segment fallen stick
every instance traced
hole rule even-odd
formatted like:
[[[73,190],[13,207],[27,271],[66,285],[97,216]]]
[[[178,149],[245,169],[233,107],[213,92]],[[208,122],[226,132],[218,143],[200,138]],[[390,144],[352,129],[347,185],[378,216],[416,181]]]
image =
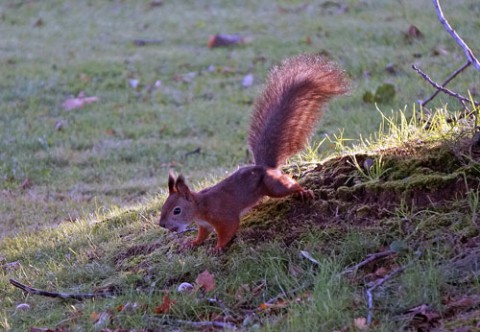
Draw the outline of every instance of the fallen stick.
[[[366,289],[366,291],[368,306],[367,325],[371,324],[373,312],[374,311],[373,304],[373,292],[387,281],[391,279],[395,276],[411,266],[422,256],[422,252],[418,251],[420,252],[416,252],[415,259],[409,263],[403,266],[401,266],[387,274],[382,278],[376,280],[372,282],[370,287]]]
[[[373,306],[373,291],[387,281],[391,279],[396,275],[402,272],[407,268],[413,264],[411,263],[406,265],[398,268],[389,273],[382,278],[376,280],[371,287],[369,287],[366,291],[368,306],[367,324],[370,325],[372,320]]]
[[[386,250],[386,251],[370,254],[365,259],[359,263],[345,270],[340,274],[342,275],[347,274],[358,270],[360,268],[376,260],[396,254],[396,252],[392,250]]]
[[[159,323],[163,325],[169,325],[173,324],[186,325],[197,328],[219,328],[233,330],[238,330],[235,324],[231,323],[216,321],[192,321],[177,319],[172,319],[168,317],[163,318],[155,317],[147,317],[147,319],[156,323]]]
[[[107,292],[92,293],[80,294],[71,294],[67,293],[51,292],[27,286],[13,279],[10,279],[9,282],[14,286],[18,288],[27,293],[35,295],[40,295],[48,297],[66,299],[70,299],[81,300],[102,297],[111,297],[115,295],[115,293]]]
[[[194,321],[178,320],[174,320],[174,322],[181,324],[188,325],[194,327],[212,327],[225,329],[236,330],[236,326],[234,324],[230,323],[223,322],[209,321]]]

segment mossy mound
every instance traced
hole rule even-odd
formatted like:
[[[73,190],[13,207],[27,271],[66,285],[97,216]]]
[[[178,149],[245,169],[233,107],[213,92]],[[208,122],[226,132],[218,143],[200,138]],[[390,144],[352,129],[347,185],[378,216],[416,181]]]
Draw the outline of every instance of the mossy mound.
[[[398,148],[378,151],[371,154],[352,154],[330,159],[302,173],[299,180],[302,185],[314,191],[316,197],[314,201],[304,202],[291,198],[280,200],[269,199],[254,209],[244,220],[243,234],[257,238],[286,237],[287,242],[308,225],[320,225],[325,226],[339,223],[353,226],[372,225],[392,215],[396,209],[406,208],[412,211],[426,209],[438,210],[444,212],[459,208],[458,202],[480,186],[480,147],[471,143],[471,139],[463,138],[453,143],[445,141],[432,143],[418,142],[409,142]],[[261,229],[261,235],[256,231],[248,228]]]

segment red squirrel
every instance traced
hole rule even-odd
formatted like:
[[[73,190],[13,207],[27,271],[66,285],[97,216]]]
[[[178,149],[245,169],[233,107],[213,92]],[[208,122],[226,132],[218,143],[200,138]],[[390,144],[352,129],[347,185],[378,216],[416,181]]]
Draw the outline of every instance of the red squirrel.
[[[194,221],[198,227],[198,237],[186,245],[191,248],[200,245],[213,230],[217,235],[217,242],[214,251],[221,251],[227,246],[238,230],[241,216],[265,196],[278,198],[296,194],[302,198],[314,198],[313,191],[302,188],[295,180],[282,173],[280,168],[288,158],[303,149],[312,133],[316,123],[323,113],[322,107],[333,97],[346,93],[348,89],[348,80],[345,73],[334,63],[319,55],[300,55],[283,61],[279,66],[272,68],[263,91],[255,102],[248,137],[248,145],[256,164],[242,167],[215,185],[197,192],[190,190],[181,174],[176,178],[170,173],[168,179],[169,195],[161,210],[159,225],[173,231],[182,232]]]

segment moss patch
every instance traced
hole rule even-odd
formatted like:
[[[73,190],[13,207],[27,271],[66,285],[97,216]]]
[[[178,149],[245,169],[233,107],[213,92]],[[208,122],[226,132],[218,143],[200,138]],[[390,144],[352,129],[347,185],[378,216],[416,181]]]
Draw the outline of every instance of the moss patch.
[[[292,198],[281,200],[270,199],[258,206],[244,218],[242,234],[247,237],[252,237],[258,240],[281,236],[287,238],[286,243],[311,225],[324,226],[341,223],[352,226],[370,225],[380,222],[393,214],[396,209],[403,207],[412,210],[435,209],[447,212],[459,208],[453,202],[466,196],[480,185],[480,177],[479,156],[471,145],[468,137],[454,143],[448,142],[430,144],[415,142],[401,148],[379,151],[375,154],[350,155],[334,158],[303,172],[300,183],[315,192],[316,200],[309,202],[301,202]],[[379,158],[383,161],[384,172],[378,178],[368,178],[370,164]]]

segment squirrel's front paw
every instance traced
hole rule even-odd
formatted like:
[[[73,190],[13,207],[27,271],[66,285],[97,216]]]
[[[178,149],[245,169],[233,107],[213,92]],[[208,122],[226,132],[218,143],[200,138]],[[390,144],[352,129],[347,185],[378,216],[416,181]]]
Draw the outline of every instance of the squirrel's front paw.
[[[225,253],[225,248],[223,248],[215,246],[215,247],[208,250],[208,253],[213,256],[219,256]]]
[[[313,191],[314,190],[307,189],[303,189],[297,193],[298,196],[302,201],[306,201],[315,199],[315,195]]]
[[[189,240],[185,242],[180,246],[180,251],[192,251],[198,247],[200,245],[194,240]]]

